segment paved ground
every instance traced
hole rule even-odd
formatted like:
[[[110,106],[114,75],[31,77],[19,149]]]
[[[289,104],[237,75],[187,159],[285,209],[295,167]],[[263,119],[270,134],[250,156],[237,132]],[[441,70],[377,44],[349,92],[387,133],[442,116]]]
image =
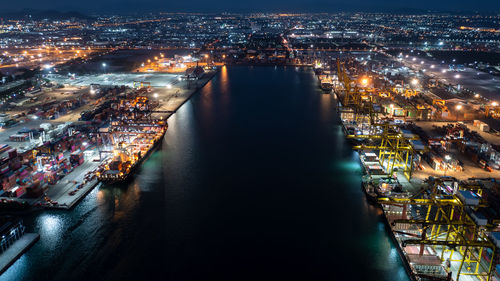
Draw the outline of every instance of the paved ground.
[[[35,98],[35,101],[27,101],[21,105],[15,105],[15,106],[10,103],[8,107],[7,113],[13,115],[19,113],[27,113],[31,108],[40,106],[42,104],[54,101],[60,102],[66,100],[70,100],[80,98],[81,96],[89,93],[89,87],[83,86],[69,86],[67,85],[63,88],[43,88],[43,91],[33,97],[24,97],[14,102],[18,103],[29,98]]]
[[[500,136],[497,135],[493,133],[485,132],[480,131],[478,127],[476,127],[469,123],[466,123],[467,128],[478,133],[480,135],[487,141],[492,144],[500,145]],[[433,125],[440,126],[444,126],[448,124],[454,124],[454,122],[435,122],[421,121],[417,121],[419,122],[415,122],[415,124],[422,128],[425,131],[429,133],[429,136],[433,128]]]
[[[52,75],[47,78],[55,82],[67,85],[82,86],[87,86],[91,84],[110,85],[123,85],[133,87],[134,81],[150,82],[152,87],[164,87],[177,81],[180,76],[179,74],[158,73],[108,73],[106,74],[93,74],[77,76],[74,79],[64,75]]]
[[[98,152],[94,151],[90,157],[85,156],[85,162],[81,165],[75,168],[72,172],[67,175],[56,184],[49,186],[49,190],[47,192],[47,196],[51,199],[59,203],[63,207],[69,208],[80,199],[91,189],[97,184],[96,180],[88,183],[82,188],[76,192],[76,194],[72,196],[68,194],[73,190],[75,190],[77,185],[82,183],[84,177],[86,173],[95,169],[99,166],[100,162],[94,162],[91,160],[98,156]]]
[[[11,265],[25,252],[37,241],[38,241],[40,237],[38,234],[30,233],[26,233],[12,245],[4,252],[0,256],[0,274],[2,273]]]
[[[403,61],[407,67],[408,66],[416,70],[425,69],[427,75],[443,81],[445,83],[454,85],[459,84],[466,88],[474,91],[491,100],[495,100],[500,101],[500,79],[490,74],[472,68],[466,67],[464,71],[455,72],[451,71],[448,71],[448,67],[449,63],[441,63],[443,62],[432,58],[425,58],[419,57],[414,62],[411,53],[406,53],[411,55],[407,58],[404,57]],[[443,69],[447,71],[443,74]]]
[[[427,178],[431,176],[435,177],[448,176],[454,177],[460,180],[466,180],[470,178],[500,178],[500,171],[496,170],[489,172],[481,168],[476,164],[471,161],[465,156],[461,154],[457,153],[452,154],[459,157],[458,158],[464,165],[464,171],[452,171],[450,170],[446,171],[434,170],[427,162],[423,161],[424,170],[415,171],[413,175],[414,177],[422,180]]]
[[[160,105],[156,110],[163,111],[174,111],[178,109],[198,88],[202,86],[212,78],[207,77],[196,81],[182,81],[177,83],[173,85],[169,88],[163,87],[155,87],[151,93],[153,98],[159,100]]]
[[[478,178],[487,178],[491,177],[496,178],[500,178],[500,171],[489,172],[481,168],[475,163],[470,160],[470,158],[456,151],[452,150],[450,153],[457,157],[464,165],[465,171],[455,172],[450,170],[446,171],[446,176],[452,176],[462,180],[473,177]],[[430,176],[445,176],[445,171],[436,171],[427,163],[424,161],[424,170],[414,172],[414,176],[418,178],[426,178]],[[467,124],[468,128],[477,132],[487,141],[491,143],[500,145],[500,137],[490,133],[480,132],[478,128],[471,125],[472,124]],[[447,122],[415,122],[415,124],[423,129],[430,136],[434,135],[432,134],[433,125],[442,126],[453,123]]]
[[[157,115],[167,118],[180,107],[183,103],[187,101],[191,95],[208,82],[213,77],[212,73],[208,73],[204,78],[197,81],[180,81],[177,75],[167,74],[112,74],[116,76],[121,77],[117,85],[123,85],[120,83],[126,83],[133,84],[134,79],[149,77],[153,79],[152,85],[152,91],[148,94],[152,99],[156,99],[161,103],[157,110],[162,112],[157,113]],[[48,208],[69,209],[99,183],[95,180],[88,183],[78,191],[72,196],[68,193],[76,189],[76,186],[83,181],[83,178],[87,172],[93,170],[99,166],[100,162],[91,161],[99,155],[94,151],[92,156],[86,156],[84,164],[76,168],[62,179],[55,185],[50,186],[47,195],[50,199],[59,203],[57,206],[47,206]],[[48,122],[56,124],[60,124],[64,121],[77,121],[76,114],[61,117],[56,120],[31,120],[27,123],[19,124],[11,128],[5,129],[0,129],[0,143],[8,143],[15,147],[25,147],[30,142],[8,142],[8,136],[16,133],[21,129],[25,127],[30,128],[38,128],[40,124]],[[78,83],[96,83],[95,78],[99,79],[98,75],[94,75],[86,78]],[[27,201],[34,203],[38,201],[37,200],[11,198],[12,200]],[[79,109],[79,111],[84,110],[85,106]],[[122,79],[128,79],[127,81]],[[86,106],[92,106],[92,104]]]
[[[18,123],[11,127],[7,128],[0,128],[0,144],[7,144],[13,148],[21,149],[25,149],[31,145],[29,141],[22,142],[10,141],[9,136],[16,134],[21,130],[26,128],[29,129],[40,129],[40,124],[45,123],[50,123],[54,126],[65,123],[57,120],[31,120],[27,122]]]
[[[59,205],[48,205],[43,207],[49,209],[71,209],[75,205],[83,198],[93,189],[100,184],[97,179],[96,179],[89,182],[82,187],[76,194],[72,196],[68,194],[72,189],[73,191],[76,187],[76,185],[69,185],[65,187],[67,188],[63,188],[57,192],[61,194],[55,196],[50,198],[59,203]],[[65,193],[63,192],[68,191]]]

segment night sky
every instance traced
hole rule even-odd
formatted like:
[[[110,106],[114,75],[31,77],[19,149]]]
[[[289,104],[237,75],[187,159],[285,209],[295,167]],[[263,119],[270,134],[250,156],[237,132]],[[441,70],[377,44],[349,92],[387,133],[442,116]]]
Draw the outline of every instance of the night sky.
[[[389,0],[378,1],[366,0],[253,0],[169,0],[80,0],[73,1],[63,0],[20,0],[14,1],[0,0],[5,2],[2,7],[10,10],[35,9],[52,9],[64,11],[97,12],[120,13],[158,11],[173,12],[266,12],[336,12],[341,10],[346,11],[406,11],[410,12],[414,9],[423,10],[448,11],[468,11],[491,12],[500,12],[500,0],[427,0],[411,1]]]

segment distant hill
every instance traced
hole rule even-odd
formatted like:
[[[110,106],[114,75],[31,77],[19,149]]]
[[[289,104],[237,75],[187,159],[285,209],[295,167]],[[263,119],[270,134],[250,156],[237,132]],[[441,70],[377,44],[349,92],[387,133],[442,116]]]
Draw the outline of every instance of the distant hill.
[[[74,11],[64,12],[53,10],[41,10],[25,9],[21,11],[0,12],[0,17],[7,19],[26,19],[30,18],[36,20],[48,19],[53,20],[64,20],[74,18],[82,20],[92,20],[95,18]]]

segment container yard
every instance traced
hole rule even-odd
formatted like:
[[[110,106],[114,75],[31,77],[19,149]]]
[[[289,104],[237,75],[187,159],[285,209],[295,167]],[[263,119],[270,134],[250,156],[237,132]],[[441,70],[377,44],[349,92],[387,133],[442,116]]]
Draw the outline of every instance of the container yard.
[[[488,100],[472,93],[460,94],[450,97],[450,93],[426,77],[415,78],[410,75],[394,75],[355,56],[348,56],[316,64],[315,71],[322,89],[336,96],[338,102],[337,111],[341,119],[345,136],[351,143],[353,149],[359,151],[359,158],[364,172],[362,187],[369,201],[380,208],[386,227],[398,248],[407,270],[413,280],[498,280],[500,274],[498,262],[500,241],[499,201],[500,185],[495,179],[500,177],[498,158],[500,138],[494,128],[497,108],[496,102]]]
[[[103,183],[107,184],[129,179],[140,164],[161,142],[167,127],[167,119],[193,94],[210,80],[216,71],[213,67],[186,68],[185,74],[114,74],[74,76],[47,76],[52,80],[30,95],[30,104],[17,100],[1,105],[6,110],[0,116],[2,138],[0,142],[0,208],[11,211],[38,208],[70,209],[96,186]],[[120,85],[101,85],[111,80],[120,82]]]
[[[158,102],[151,101],[147,96],[143,95],[148,90],[138,91],[120,98],[109,105],[112,110],[111,114],[115,115],[109,127],[99,129],[99,134],[101,138],[101,145],[104,147],[112,147],[108,150],[99,152],[105,159],[99,168],[96,173],[98,179],[103,182],[110,183],[114,183],[128,179],[137,167],[151,152],[155,147],[159,145],[164,135],[168,125],[164,119],[152,119],[151,115],[159,105]]]

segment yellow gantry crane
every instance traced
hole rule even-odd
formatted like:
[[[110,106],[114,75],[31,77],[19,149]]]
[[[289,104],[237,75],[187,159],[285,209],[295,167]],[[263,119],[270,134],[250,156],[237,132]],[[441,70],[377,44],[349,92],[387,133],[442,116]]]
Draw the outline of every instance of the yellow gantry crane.
[[[403,210],[400,218],[392,219],[390,223],[394,231],[406,236],[400,240],[403,247],[410,245],[420,245],[420,255],[424,254],[424,247],[428,246],[433,248],[442,262],[458,263],[458,269],[455,265],[455,281],[459,280],[461,276],[474,276],[481,280],[491,280],[496,252],[496,245],[486,236],[486,231],[493,228],[493,225],[484,224],[480,225],[470,216],[467,210],[471,211],[487,206],[480,200],[473,206],[455,194],[451,195],[443,195],[438,192],[438,186],[444,184],[439,180],[434,180],[430,194],[424,198],[379,198],[378,202],[383,205],[390,205],[401,206]],[[408,205],[426,212],[424,218],[407,218]],[[457,191],[470,191],[474,190],[475,194],[483,194],[479,185],[460,184]],[[408,236],[413,238],[407,239]]]
[[[485,116],[488,117],[493,117],[491,118],[499,119],[500,117],[500,106],[499,106],[495,103],[491,104],[493,105],[486,105],[485,108]]]
[[[338,81],[342,84],[344,89],[344,93],[342,101],[342,106],[349,108],[358,108],[362,107],[362,102],[369,100],[373,101],[372,95],[369,91],[365,89],[361,89],[356,85],[355,80],[352,80],[349,76],[344,62],[337,60],[337,71]]]
[[[337,72],[339,82],[343,85],[344,91],[342,102],[342,118],[347,117],[357,126],[368,127],[368,135],[364,132],[360,135],[347,135],[347,138],[369,140],[374,144],[353,146],[353,149],[378,151],[380,162],[386,169],[387,173],[392,175],[396,168],[402,168],[404,174],[407,179],[411,178],[413,167],[413,159],[415,152],[411,141],[417,139],[414,135],[408,136],[404,134],[399,130],[398,125],[392,125],[386,122],[380,122],[378,116],[380,112],[374,111],[374,105],[379,97],[390,96],[385,92],[372,88],[366,89],[358,88],[354,82],[347,73],[345,63],[337,59]],[[364,78],[361,83],[367,86],[368,82],[368,78]]]
[[[376,124],[372,124],[372,129],[368,135],[347,135],[347,138],[354,139],[368,139],[376,143],[372,145],[368,145],[364,144],[353,146],[353,149],[358,150],[378,151],[381,165],[385,167],[388,174],[392,175],[396,168],[403,168],[403,173],[408,180],[411,178],[413,167],[413,158],[416,151],[410,141],[419,139],[415,136],[405,136],[399,129],[397,125],[387,123]]]

